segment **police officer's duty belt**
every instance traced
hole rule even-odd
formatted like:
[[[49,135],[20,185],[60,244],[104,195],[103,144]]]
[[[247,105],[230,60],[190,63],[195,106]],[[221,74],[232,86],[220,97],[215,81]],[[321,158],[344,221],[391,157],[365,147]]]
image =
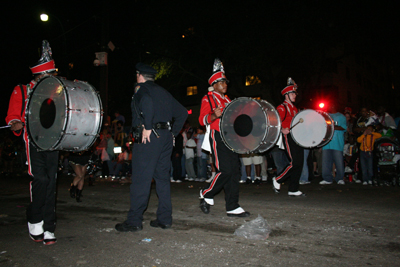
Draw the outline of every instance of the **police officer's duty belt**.
[[[159,123],[155,123],[153,126],[153,129],[169,129],[169,130],[171,129],[171,125],[170,122],[157,122]]]

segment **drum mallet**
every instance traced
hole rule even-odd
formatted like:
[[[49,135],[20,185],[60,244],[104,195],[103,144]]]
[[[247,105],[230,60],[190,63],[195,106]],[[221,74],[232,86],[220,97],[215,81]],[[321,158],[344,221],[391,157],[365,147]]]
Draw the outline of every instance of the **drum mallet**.
[[[6,125],[8,126],[4,126],[0,127],[0,129],[4,129],[9,128],[12,126],[10,125]]]
[[[300,118],[298,122],[292,126],[289,130],[293,129],[294,127],[300,123],[303,123],[304,122],[303,118]]]

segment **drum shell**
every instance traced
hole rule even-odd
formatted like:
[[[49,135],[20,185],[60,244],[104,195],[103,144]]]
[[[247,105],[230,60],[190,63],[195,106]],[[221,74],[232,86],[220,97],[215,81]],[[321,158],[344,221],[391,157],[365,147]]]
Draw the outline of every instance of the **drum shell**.
[[[91,85],[86,82],[80,81],[70,81],[60,77],[48,76],[38,81],[28,99],[26,117],[26,124],[29,140],[38,150],[51,150],[82,151],[87,149],[94,143],[100,132],[103,118],[102,105],[99,95]],[[46,114],[42,114],[42,110],[46,103],[54,103],[54,120],[51,124],[52,118],[47,126],[45,123],[48,118]]]
[[[278,112],[276,110],[271,104],[264,100],[258,100],[246,97],[240,97],[229,103],[224,109],[220,122],[220,131],[222,139],[226,146],[233,151],[239,154],[261,153],[271,148],[277,142],[281,128],[281,123]],[[250,127],[238,124],[243,116],[251,126]],[[244,130],[245,134],[237,133]]]
[[[303,110],[296,114],[291,123],[291,129],[290,133],[294,141],[301,147],[308,148],[321,147],[329,143],[333,136],[334,132],[334,122],[327,112],[320,111],[308,109]],[[299,123],[300,119],[304,119],[302,123]]]

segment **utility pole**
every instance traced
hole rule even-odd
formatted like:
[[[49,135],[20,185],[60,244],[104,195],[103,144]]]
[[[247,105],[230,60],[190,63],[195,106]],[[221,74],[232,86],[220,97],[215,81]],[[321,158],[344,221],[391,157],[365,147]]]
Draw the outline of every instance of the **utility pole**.
[[[107,46],[109,38],[109,14],[107,6],[107,0],[103,0],[102,24],[101,33],[101,51],[105,58],[105,64],[100,64],[100,87],[99,89],[103,107],[104,115],[104,119],[107,123],[107,117],[109,116],[108,103],[108,69],[107,50],[108,46]]]

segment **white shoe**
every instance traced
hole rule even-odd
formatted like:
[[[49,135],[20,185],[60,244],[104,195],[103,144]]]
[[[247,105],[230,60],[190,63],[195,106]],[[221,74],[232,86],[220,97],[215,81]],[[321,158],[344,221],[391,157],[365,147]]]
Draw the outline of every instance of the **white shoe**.
[[[171,178],[171,182],[174,183],[177,181],[173,179],[172,180]]]
[[[357,183],[362,183],[362,181],[357,179],[357,180],[354,181]]]
[[[339,185],[345,185],[345,184],[344,180],[340,180],[336,183]]]
[[[246,183],[246,180],[240,180],[239,183]]]
[[[363,185],[367,185],[369,184],[365,181],[364,183],[363,181]]]
[[[194,178],[188,178],[188,181],[194,181]]]
[[[345,169],[345,173],[351,173],[354,171],[348,166],[346,166]]]
[[[262,181],[265,182],[266,182],[268,178],[265,174],[263,177],[262,175]]]
[[[199,178],[195,178],[194,180],[195,182],[199,182],[201,180]]]
[[[272,177],[273,185],[273,190],[276,192],[274,193],[279,193],[281,185],[276,181],[276,177],[274,177],[273,179]]]
[[[43,233],[43,227],[44,221],[41,221],[41,222],[33,224],[32,224],[28,222],[28,225],[29,235],[32,240],[36,242],[40,242],[43,241],[44,238]]]
[[[57,240],[55,236],[54,233],[47,231],[45,231],[44,234],[44,239],[43,241],[44,245],[49,245],[54,244],[58,241]]]
[[[312,182],[308,181],[300,181],[299,184],[302,185],[310,184]]]
[[[331,182],[327,182],[329,181],[322,180],[322,182],[321,180],[319,184],[322,185],[329,185],[333,183]]]
[[[288,195],[293,197],[306,196],[306,194],[304,194],[304,193],[300,191],[295,191],[297,192],[288,192]]]
[[[372,185],[372,181],[368,181],[368,184],[371,185]]]
[[[179,180],[174,181],[177,183],[181,183],[183,181]]]
[[[205,182],[207,180],[205,178],[201,178],[200,177],[199,182]]]

